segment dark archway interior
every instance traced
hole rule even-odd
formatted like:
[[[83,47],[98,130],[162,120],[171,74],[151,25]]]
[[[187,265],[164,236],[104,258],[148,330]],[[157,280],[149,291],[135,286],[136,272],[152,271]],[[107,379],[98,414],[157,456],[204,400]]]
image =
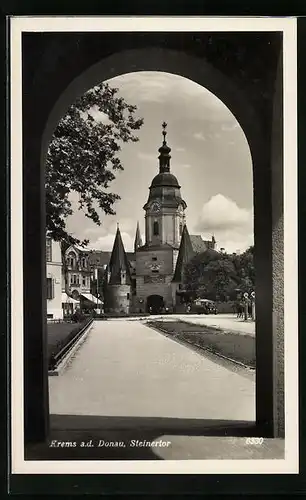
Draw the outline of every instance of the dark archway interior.
[[[149,312],[152,314],[158,314],[162,312],[164,305],[164,300],[162,296],[158,295],[151,295],[147,297],[146,308],[147,312]]]
[[[254,215],[257,317],[256,336],[257,373],[256,378],[256,406],[258,433],[263,436],[284,434],[283,391],[284,387],[281,354],[283,343],[282,321],[275,322],[275,318],[282,317],[283,272],[282,235],[282,167],[282,128],[277,126],[282,117],[282,75],[279,68],[282,55],[282,33],[159,33],[29,33],[23,34],[23,109],[24,239],[24,332],[25,392],[25,444],[45,440],[49,430],[48,387],[46,357],[46,304],[44,287],[45,279],[45,226],[44,157],[55,126],[71,102],[94,84],[120,74],[143,70],[162,71],[179,74],[204,86],[222,100],[237,118],[248,140],[253,161],[254,197]]]

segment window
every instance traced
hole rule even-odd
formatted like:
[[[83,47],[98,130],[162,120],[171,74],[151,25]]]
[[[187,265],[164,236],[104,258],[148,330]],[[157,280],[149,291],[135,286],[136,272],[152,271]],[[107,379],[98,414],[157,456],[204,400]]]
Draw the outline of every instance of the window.
[[[129,292],[128,294],[127,292],[127,298],[129,301],[130,296]]]
[[[83,286],[86,286],[86,277],[84,277],[83,276],[82,281]]]
[[[46,261],[48,262],[52,261],[52,242],[51,238],[47,238],[46,241]]]
[[[47,298],[49,300],[54,298],[54,282],[52,278],[47,278],[47,284],[46,282],[47,290],[47,294],[46,292]]]
[[[181,222],[179,226],[179,233],[181,237],[182,234],[183,226]]]
[[[68,266],[69,266],[73,268],[75,267],[76,263],[76,257],[74,253],[72,252],[71,251],[68,255],[67,262]]]
[[[87,257],[82,257],[81,260],[81,265],[84,269],[85,268],[87,267],[86,258]]]
[[[71,285],[79,285],[79,275],[73,274],[71,276]]]
[[[159,274],[159,270],[157,269],[153,269],[152,272],[153,273],[157,274],[158,272]]]
[[[159,225],[158,221],[154,221],[153,228],[153,234],[156,236],[160,235],[159,234]]]
[[[152,261],[157,261],[157,257],[152,257]]]

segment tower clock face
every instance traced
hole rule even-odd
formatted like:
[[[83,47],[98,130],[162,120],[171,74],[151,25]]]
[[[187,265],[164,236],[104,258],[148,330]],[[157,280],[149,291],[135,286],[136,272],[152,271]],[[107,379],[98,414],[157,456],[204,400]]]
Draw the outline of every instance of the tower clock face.
[[[153,202],[151,206],[151,210],[155,212],[158,212],[159,211],[161,207],[160,203],[156,201],[157,202]]]

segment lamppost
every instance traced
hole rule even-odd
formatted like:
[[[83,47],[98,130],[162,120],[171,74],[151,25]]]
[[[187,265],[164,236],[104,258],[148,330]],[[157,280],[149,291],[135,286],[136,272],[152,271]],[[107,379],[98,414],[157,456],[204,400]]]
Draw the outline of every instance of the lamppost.
[[[244,296],[244,320],[247,321],[248,319],[248,299],[249,297],[247,292],[245,292],[243,296]]]

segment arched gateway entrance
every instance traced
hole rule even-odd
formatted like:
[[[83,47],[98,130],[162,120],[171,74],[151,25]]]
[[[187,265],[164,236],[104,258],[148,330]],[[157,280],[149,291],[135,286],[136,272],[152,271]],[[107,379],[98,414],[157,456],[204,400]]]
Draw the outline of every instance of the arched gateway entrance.
[[[159,314],[163,311],[164,305],[164,300],[162,296],[158,295],[151,295],[147,297],[146,307],[146,311],[152,314]]]
[[[46,360],[45,239],[44,159],[53,131],[70,104],[87,90],[100,82],[124,73],[146,70],[173,73],[186,77],[205,87],[221,99],[236,117],[244,131],[252,154],[254,189],[254,219],[257,323],[256,328],[256,411],[258,432],[261,436],[282,435],[284,431],[283,328],[283,258],[282,123],[282,67],[281,63],[282,43],[281,33],[197,33],[147,33],[26,33],[23,37],[23,175],[26,182],[24,189],[24,316],[25,400],[25,443],[45,441],[49,426],[48,395],[48,376]],[[41,266],[32,266],[33,262],[41,262]]]

